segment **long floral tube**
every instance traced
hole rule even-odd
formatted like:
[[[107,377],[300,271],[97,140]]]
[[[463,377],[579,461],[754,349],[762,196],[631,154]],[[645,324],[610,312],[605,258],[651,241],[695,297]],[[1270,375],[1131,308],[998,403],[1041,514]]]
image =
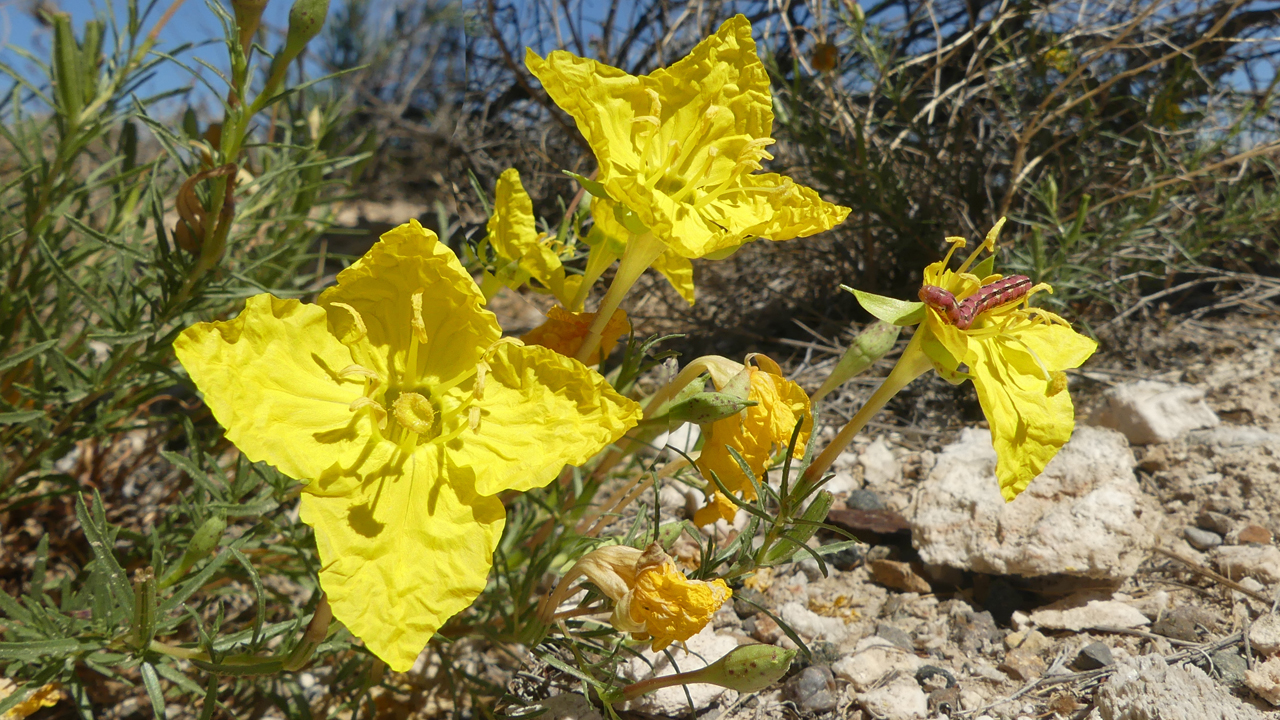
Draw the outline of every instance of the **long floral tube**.
[[[883,407],[895,395],[914,380],[933,368],[932,362],[922,349],[924,333],[918,331],[913,337],[890,373],[858,412],[843,428],[802,474],[801,481],[805,486],[816,485],[832,465],[838,455],[844,451],[852,440]]]

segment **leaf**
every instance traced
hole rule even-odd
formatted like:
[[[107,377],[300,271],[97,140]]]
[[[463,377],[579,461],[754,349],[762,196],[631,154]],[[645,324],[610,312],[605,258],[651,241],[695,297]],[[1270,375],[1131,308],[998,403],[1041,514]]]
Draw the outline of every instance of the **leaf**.
[[[8,370],[29,359],[41,354],[58,343],[57,338],[39,343],[2,359],[0,359],[0,372]]]
[[[842,285],[841,288],[854,294],[862,307],[878,319],[891,324],[904,326],[917,324],[924,319],[925,305],[921,302],[905,301],[864,292]]]
[[[0,413],[0,425],[6,425],[27,422],[36,419],[45,417],[46,413],[42,410],[31,410],[27,411],[21,411]]]
[[[82,496],[77,496],[76,514],[104,577],[117,614],[113,614],[113,618],[119,616],[126,618],[132,617],[134,606],[134,593],[125,573],[111,549],[110,526],[105,520],[105,512],[102,506],[100,497],[95,492],[93,499],[93,512],[86,506]]]
[[[166,719],[164,697],[155,668],[151,663],[145,662],[141,664],[141,675],[156,718],[162,720]]]
[[[30,662],[49,655],[62,656],[73,654],[90,647],[73,638],[63,638],[37,641],[21,642],[0,642],[0,659],[7,660],[18,660]]]
[[[611,199],[605,187],[599,182],[578,174],[565,170],[564,173],[574,179],[590,194],[594,197],[605,199]]]

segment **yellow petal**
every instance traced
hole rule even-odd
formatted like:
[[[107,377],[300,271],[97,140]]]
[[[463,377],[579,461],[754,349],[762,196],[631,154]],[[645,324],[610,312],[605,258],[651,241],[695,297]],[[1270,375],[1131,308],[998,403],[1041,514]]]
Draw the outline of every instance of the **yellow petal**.
[[[687,259],[674,252],[669,251],[662,254],[651,266],[656,271],[663,275],[682,298],[692,306],[695,301],[695,288],[693,280],[693,270],[692,263]]]
[[[341,379],[338,374],[353,363],[352,354],[328,329],[326,311],[318,306],[261,294],[248,299],[242,313],[231,321],[196,324],[184,330],[174,342],[175,352],[229,438],[250,460],[268,462],[290,477],[306,482],[336,463],[352,461],[361,451],[371,434],[370,414],[353,412],[349,405],[364,394],[363,378]]]
[[[702,630],[721,606],[731,597],[732,593],[724,581],[719,579],[709,582],[689,579],[669,561],[659,565],[641,570],[638,574],[629,607],[631,620],[645,625],[646,632],[653,637],[655,647],[675,641],[685,641]]]
[[[468,606],[483,589],[506,515],[498,499],[478,496],[464,473],[441,477],[438,446],[424,445],[407,457],[397,451],[392,463],[369,462],[380,469],[366,472],[362,465],[323,477],[305,490],[301,500],[301,520],[314,527],[321,564],[320,579],[336,618],[394,671],[407,671],[436,631],[451,617]]]
[[[482,398],[473,402],[480,411],[479,425],[448,444],[448,462],[474,473],[477,493],[490,495],[507,490],[527,490],[551,482],[565,465],[581,465],[640,421],[642,414],[639,404],[618,394],[602,376],[573,359],[542,347],[500,344],[487,360],[489,366]]]
[[[706,506],[695,511],[693,521],[695,525],[700,527],[711,524],[719,520],[723,520],[732,524],[739,507],[727,497],[717,491],[709,497]]]
[[[501,332],[493,314],[483,309],[484,298],[452,251],[415,220],[387,232],[359,261],[337,275],[338,285],[323,291],[318,302],[329,309],[333,334],[344,338],[353,325],[351,313],[334,304],[346,304],[358,312],[368,330],[367,340],[353,350],[356,362],[379,373],[382,377],[403,377],[413,329],[412,295],[421,292],[426,301],[422,313],[427,343],[418,353],[418,367],[409,375],[429,383],[448,380],[475,367],[483,351],[499,338]]]
[[[524,255],[533,251],[538,247],[536,222],[534,217],[532,202],[522,185],[518,171],[513,167],[501,173],[495,187],[495,197],[493,211],[487,224],[488,242],[499,255],[510,260],[519,261]]]
[[[547,321],[520,337],[524,343],[548,348],[567,357],[574,357],[578,351],[596,317],[596,313],[573,313],[557,305],[549,310]],[[630,331],[630,324],[627,320],[625,311],[618,309],[613,314],[602,332],[600,345],[601,361],[606,359],[619,338]]]
[[[1044,377],[1026,352],[1014,349],[1006,343],[973,343],[974,360],[970,364],[970,371],[979,400],[990,427],[997,456],[997,476],[1004,498],[1011,501],[1027,487],[1069,439],[1074,427],[1074,409],[1068,392],[1051,392],[1051,380]]]

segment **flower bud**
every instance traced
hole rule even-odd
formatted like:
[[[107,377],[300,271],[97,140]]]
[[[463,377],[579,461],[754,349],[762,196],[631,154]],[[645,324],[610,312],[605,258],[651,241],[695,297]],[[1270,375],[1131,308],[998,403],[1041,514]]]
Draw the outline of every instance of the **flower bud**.
[[[283,63],[289,63],[300,54],[309,42],[317,36],[322,28],[328,12],[329,0],[296,0],[289,13],[289,23],[285,47],[277,61]]]
[[[781,679],[788,671],[797,651],[764,644],[755,644],[737,647],[715,663],[703,670],[709,674],[706,681],[745,693],[756,692],[764,689]],[[718,668],[717,673],[708,672]]]
[[[675,425],[686,422],[702,425],[720,420],[737,414],[747,407],[754,406],[756,402],[739,398],[728,394],[717,392],[699,392],[673,406],[667,414],[668,424]]]
[[[268,0],[231,0],[236,26],[239,31],[239,41],[247,56],[250,44],[259,26],[260,20]]]
[[[900,327],[883,321],[878,321],[858,335],[850,345],[837,365],[819,390],[814,393],[812,400],[816,402],[836,388],[864,371],[891,350],[899,335]]]

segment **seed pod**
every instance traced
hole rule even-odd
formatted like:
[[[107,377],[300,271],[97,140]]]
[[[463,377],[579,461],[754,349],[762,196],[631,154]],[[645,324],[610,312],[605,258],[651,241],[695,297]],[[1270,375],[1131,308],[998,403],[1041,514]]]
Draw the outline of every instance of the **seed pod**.
[[[713,392],[700,392],[672,407],[667,415],[668,425],[676,425],[687,422],[702,425],[736,415],[746,408],[758,404],[754,401],[744,400],[725,393]]]
[[[779,680],[786,674],[797,651],[764,644],[753,644],[735,648],[715,663],[697,672],[705,674],[698,681],[715,684],[735,690],[741,693],[757,692],[766,688]]]
[[[296,0],[289,13],[289,23],[285,47],[277,61],[283,63],[288,63],[298,56],[310,41],[320,33],[327,15],[330,0]]]

